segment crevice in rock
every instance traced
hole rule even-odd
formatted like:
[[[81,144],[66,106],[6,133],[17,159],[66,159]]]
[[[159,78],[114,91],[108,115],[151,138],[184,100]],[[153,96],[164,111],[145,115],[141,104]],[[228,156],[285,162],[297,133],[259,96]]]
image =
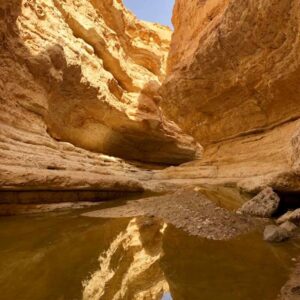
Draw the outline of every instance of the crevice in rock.
[[[83,39],[88,45],[92,46],[96,54],[102,59],[104,68],[111,73],[121,87],[126,90],[130,92],[136,92],[140,90],[133,85],[132,79],[128,75],[122,68],[119,60],[111,55],[111,53],[105,49],[105,43],[97,32],[96,28],[92,27],[90,28],[86,28],[70,14],[65,10],[62,3],[57,0],[53,0],[57,8],[61,13],[69,27],[72,31],[75,37]]]
[[[280,198],[280,204],[278,212],[277,211],[276,216],[279,216],[283,214],[289,210],[294,210],[298,208],[300,208],[300,192],[288,192],[276,191]]]

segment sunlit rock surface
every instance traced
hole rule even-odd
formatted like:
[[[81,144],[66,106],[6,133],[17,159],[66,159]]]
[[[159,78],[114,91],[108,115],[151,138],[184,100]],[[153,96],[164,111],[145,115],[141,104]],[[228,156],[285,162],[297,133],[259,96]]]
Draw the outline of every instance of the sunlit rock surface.
[[[172,40],[166,79],[161,90],[163,96],[162,109],[171,119],[176,120],[183,130],[196,138],[206,148],[202,162],[166,172],[179,178],[184,172],[187,177],[198,177],[199,181],[219,183],[236,183],[248,190],[257,190],[268,184],[280,190],[300,190],[299,173],[299,128],[300,104],[299,100],[300,90],[300,42],[299,37],[300,15],[300,5],[299,1],[281,0],[261,1],[225,0],[190,1],[176,0],[173,19],[175,30]]]
[[[159,261],[163,255],[162,242],[163,244],[163,235],[167,225],[157,219],[144,217],[146,218],[135,218],[131,220],[125,231],[120,233],[112,243],[107,251],[99,257],[100,269],[91,275],[91,277],[84,282],[83,300],[120,299],[125,299],[140,300],[144,299],[155,300],[161,300],[164,293],[169,291],[169,287],[162,269],[161,269]]]
[[[136,173],[136,169],[119,160],[102,154],[146,162],[171,163],[176,164],[193,159],[198,156],[201,149],[194,142],[192,138],[182,133],[175,123],[166,120],[158,105],[160,101],[157,91],[165,74],[166,57],[168,52],[171,32],[167,27],[139,21],[128,11],[119,0],[102,1],[52,0],[43,1],[35,0],[0,0],[0,183],[1,188],[55,189],[92,188],[108,190],[136,190],[141,189],[134,179],[137,175],[131,176],[131,170]]]
[[[140,191],[144,189],[163,190],[184,185],[212,184],[235,185],[247,191],[257,191],[267,186],[282,191],[300,191],[299,168],[300,105],[299,36],[300,2],[283,0],[260,1],[224,0],[191,1],[176,0],[173,19],[175,29],[169,50],[171,31],[166,27],[137,20],[124,6],[120,0],[70,0],[60,1],[18,0],[8,1],[0,0],[0,189],[86,189],[110,191]],[[118,158],[154,163],[185,164],[160,171],[152,171],[132,166]],[[188,162],[201,157],[201,147],[186,133],[191,135],[206,148],[201,160]],[[181,133],[177,123],[186,134]]]

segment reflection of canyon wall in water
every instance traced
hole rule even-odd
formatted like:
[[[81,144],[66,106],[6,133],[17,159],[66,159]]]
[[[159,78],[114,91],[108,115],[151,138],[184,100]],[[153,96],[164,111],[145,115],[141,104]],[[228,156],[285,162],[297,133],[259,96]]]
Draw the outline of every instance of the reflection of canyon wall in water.
[[[154,218],[143,218],[136,218],[131,220],[126,230],[120,234],[112,243],[107,251],[99,257],[100,266],[100,270],[97,271],[84,283],[83,300],[110,299],[129,299],[133,300],[142,299],[148,299],[152,300],[161,299],[165,292],[169,291],[169,287],[159,263],[159,261],[163,254],[162,248],[163,236],[167,225]]]

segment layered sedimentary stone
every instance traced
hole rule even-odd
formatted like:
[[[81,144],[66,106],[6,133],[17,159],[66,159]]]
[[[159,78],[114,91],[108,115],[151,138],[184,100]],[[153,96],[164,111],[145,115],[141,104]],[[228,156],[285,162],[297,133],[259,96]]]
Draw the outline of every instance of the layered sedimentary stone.
[[[36,0],[18,0],[8,1],[0,0],[0,182],[1,189],[43,189],[103,188],[105,190],[141,190],[141,185],[135,181],[137,169],[121,161],[101,154],[146,162],[179,163],[198,157],[200,147],[196,145],[191,137],[183,134],[175,123],[167,120],[160,110],[158,104],[160,100],[157,91],[165,74],[165,67],[171,32],[168,28],[162,26],[139,21],[128,11],[119,0],[101,1],[53,0],[42,1]]]
[[[196,165],[193,173],[199,180],[238,184],[248,190],[258,190],[270,184],[280,190],[300,190],[299,173],[299,128],[300,104],[299,100],[300,90],[300,42],[299,38],[300,18],[300,5],[298,1],[281,0],[263,1],[222,0],[192,1],[176,0],[173,19],[175,30],[172,40],[168,65],[168,74],[161,90],[163,96],[162,109],[172,119],[176,120],[181,127],[196,138],[205,147],[204,160]],[[192,169],[182,167],[186,175]]]

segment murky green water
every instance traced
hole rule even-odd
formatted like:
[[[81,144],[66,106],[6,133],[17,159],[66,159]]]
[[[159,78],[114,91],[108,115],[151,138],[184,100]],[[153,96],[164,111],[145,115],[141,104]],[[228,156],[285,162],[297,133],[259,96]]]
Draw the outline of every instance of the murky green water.
[[[142,218],[136,219],[95,219],[80,216],[81,211],[42,215],[7,217],[0,218],[0,300],[42,300],[107,299],[170,299],[171,294],[173,299],[200,300],[275,299],[281,287],[285,282],[293,265],[291,258],[298,255],[300,244],[295,241],[277,245],[271,245],[263,242],[259,233],[252,234],[227,242],[210,241],[190,236],[183,232],[158,220]]]

